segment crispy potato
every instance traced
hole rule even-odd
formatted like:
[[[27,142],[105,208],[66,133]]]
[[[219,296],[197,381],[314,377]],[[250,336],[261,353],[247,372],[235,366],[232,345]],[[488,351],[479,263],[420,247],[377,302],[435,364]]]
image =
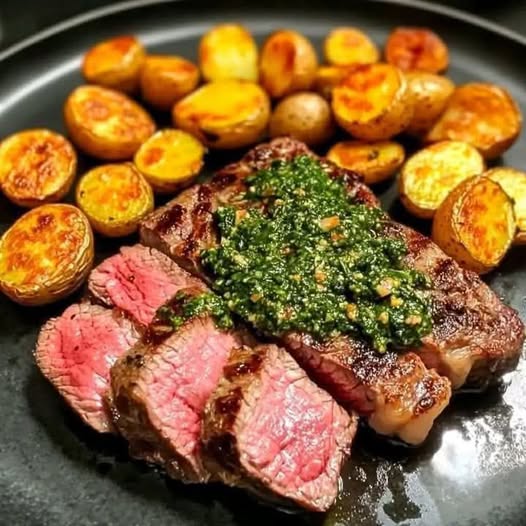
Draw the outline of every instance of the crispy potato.
[[[7,198],[19,206],[28,207],[34,207],[44,203],[49,203],[58,201],[66,195],[70,188],[76,173],[77,161],[77,156],[70,142],[61,135],[46,129],[33,129],[13,134],[5,139],[0,144],[0,186]]]
[[[412,118],[414,112],[411,95],[404,75],[396,67],[386,64],[359,65],[333,89],[332,106],[336,120],[340,126],[357,138],[368,141],[374,141],[387,139],[399,133],[405,129]]]
[[[68,295],[80,287],[87,277],[92,267],[94,256],[94,245],[92,232],[87,219],[78,208],[65,204],[46,204],[29,211],[18,219],[4,234],[0,240],[0,289],[12,300],[23,305],[43,305],[60,299]]]
[[[516,226],[512,200],[498,183],[486,177],[475,176],[460,183],[447,197],[437,211],[433,221],[432,238],[443,250],[465,268],[481,274],[488,272],[498,265],[508,250],[515,236]]]
[[[385,141],[374,143],[369,143],[357,141],[346,141],[335,144],[327,154],[327,158],[339,166],[358,172],[363,176],[366,184],[372,184],[381,182],[393,176],[404,162],[405,156],[404,148],[400,144],[390,141]]]
[[[439,36],[429,29],[416,27],[398,27],[393,30],[389,36],[386,44],[385,55],[387,62],[396,66],[405,72],[410,71],[420,71],[432,73],[439,73],[445,71],[449,64],[449,52],[447,46]]]
[[[269,128],[270,136],[275,137],[287,135],[306,143],[310,146],[316,146],[329,140],[333,134],[335,129],[330,107],[327,101],[318,94],[310,92],[301,92],[290,95],[279,102],[270,119]]]
[[[445,141],[427,147],[419,151],[409,158],[402,169],[399,182],[400,198],[405,207],[416,216],[422,218],[431,218],[452,189],[464,180],[475,175],[481,175],[485,168],[483,159],[477,150],[469,144],[457,141]]]
[[[520,132],[522,124],[522,117],[520,109],[509,93],[504,89],[493,84],[471,83],[456,88],[448,103],[445,111],[425,137],[426,142],[434,142],[448,139],[465,141],[476,147],[486,159],[493,159],[498,157],[508,149],[516,140]]]
[[[214,27],[202,36],[199,46],[199,63],[204,79],[210,81],[229,79],[247,80],[255,82],[258,80],[258,51],[257,46],[252,36],[243,26],[236,24],[222,24]]]
[[[261,53],[259,66],[260,78],[260,83],[270,96],[274,98],[279,98],[292,93],[310,89],[314,81],[318,64],[316,52],[309,40],[299,33],[291,30],[279,30],[270,35],[264,44]]]
[[[85,85],[77,88],[67,98],[64,109],[65,123],[72,140],[76,146],[84,152],[94,157],[105,160],[122,160],[131,159],[141,144],[155,132],[155,124],[147,112],[131,99],[119,92],[102,87]]]
[[[526,244],[526,173],[509,167],[496,167],[485,172],[484,175],[501,185],[505,192],[510,196],[513,201],[516,220],[518,229],[514,240],[514,244]]]
[[[422,136],[432,127],[444,111],[454,91],[455,87],[452,81],[445,77],[430,73],[420,72],[410,72],[405,75],[409,83],[409,88],[413,96],[414,114],[410,123],[405,132],[416,136]]]
[[[317,92],[329,101],[332,97],[332,92],[335,86],[342,82],[355,68],[355,66],[320,66],[317,70],[313,86],[313,90]]]
[[[136,91],[139,83],[140,72],[145,58],[145,49],[138,39],[132,36],[121,36],[101,42],[90,49],[85,55],[82,66],[82,73],[87,82],[130,93]]]
[[[188,132],[196,137],[204,144],[212,148],[223,149],[237,148],[249,145],[258,141],[263,134],[268,123],[270,112],[270,103],[267,95],[259,85],[247,81],[231,80],[213,82],[203,86],[177,103],[174,107],[172,114],[175,126]]]
[[[175,192],[191,184],[203,166],[203,158],[206,150],[200,142],[191,135],[181,130],[166,129],[157,132],[152,136],[140,147],[135,156],[134,161],[136,166],[156,192],[163,193]]]
[[[110,237],[118,237],[128,235],[136,231],[139,223],[142,218],[153,210],[154,202],[152,189],[145,179],[132,163],[124,163],[120,164],[111,164],[99,166],[89,171],[80,179],[76,191],[76,203],[86,215],[94,230],[103,235]]]
[[[339,27],[332,30],[326,38],[324,42],[324,52],[326,60],[329,64],[340,66],[355,64],[368,64],[378,62],[380,55],[379,50],[366,34],[358,29],[351,27]]]
[[[140,81],[142,98],[149,104],[161,110],[170,110],[176,102],[194,90],[197,86],[199,82],[199,69],[191,62],[181,57],[164,55],[148,55],[141,72]]]

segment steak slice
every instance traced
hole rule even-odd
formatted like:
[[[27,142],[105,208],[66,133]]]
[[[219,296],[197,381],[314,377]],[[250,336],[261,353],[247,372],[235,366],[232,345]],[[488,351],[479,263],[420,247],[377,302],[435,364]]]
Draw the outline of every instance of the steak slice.
[[[260,345],[253,349],[245,347],[235,349],[231,354],[222,379],[206,407],[203,425],[202,439],[207,465],[227,484],[244,487],[264,496],[269,496],[273,499],[286,499],[313,511],[326,511],[338,494],[340,468],[349,452],[357,428],[357,418],[346,413],[330,395],[315,385],[293,359],[283,350],[274,345]]]
[[[44,375],[85,422],[99,432],[113,432],[112,419],[104,400],[109,386],[109,371],[113,363],[137,341],[138,335],[131,321],[116,311],[87,303],[82,303],[69,306],[61,316],[49,320],[40,331],[35,352],[36,362]]]

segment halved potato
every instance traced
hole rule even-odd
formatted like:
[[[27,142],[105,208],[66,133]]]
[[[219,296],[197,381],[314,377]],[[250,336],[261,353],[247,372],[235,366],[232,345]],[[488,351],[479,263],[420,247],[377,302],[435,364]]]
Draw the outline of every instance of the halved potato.
[[[465,268],[481,274],[488,272],[498,265],[508,250],[515,236],[516,226],[512,200],[498,183],[486,177],[475,176],[464,181],[454,188],[438,209],[433,221],[432,238],[443,251]]]
[[[63,198],[69,191],[76,173],[77,161],[76,153],[68,140],[58,133],[45,129],[33,129],[15,133],[0,142],[0,186],[7,198],[19,206],[28,207],[34,207],[44,203],[56,202]]]
[[[309,40],[298,32],[291,30],[279,30],[270,35],[264,44],[261,52],[259,65],[260,83],[270,96],[274,98],[279,98],[294,92],[310,89],[314,81],[318,64],[316,52]]]
[[[327,154],[327,158],[339,166],[355,171],[362,175],[366,184],[372,184],[381,182],[393,176],[404,162],[405,156],[404,148],[398,143],[391,141],[383,141],[374,143],[370,143],[358,141],[344,141],[336,144],[331,148]]]
[[[110,237],[118,237],[128,235],[136,231],[141,219],[153,210],[154,202],[152,189],[145,179],[132,163],[124,163],[120,164],[111,164],[99,166],[89,171],[80,179],[76,191],[76,203],[86,215],[94,230],[103,235]]]
[[[313,86],[313,90],[317,92],[325,98],[329,100],[331,99],[333,89],[353,71],[356,67],[351,65],[352,66],[320,66],[317,70]]]
[[[484,175],[501,185],[505,192],[510,196],[513,201],[516,220],[518,229],[514,240],[514,244],[526,244],[526,173],[509,167],[496,167],[485,172]]]
[[[242,26],[238,24],[222,24],[214,27],[204,34],[199,45],[199,63],[204,79],[208,81],[231,79],[247,80],[256,82],[258,78],[258,51],[257,46],[251,34]]]
[[[130,93],[135,91],[138,86],[140,73],[145,57],[145,48],[135,36],[120,36],[99,43],[90,49],[85,55],[82,66],[82,73],[87,82]]]
[[[431,218],[452,189],[464,180],[473,176],[482,174],[485,168],[483,158],[476,149],[469,144],[457,141],[443,141],[420,150],[408,159],[402,169],[399,182],[400,198],[405,207],[417,217],[426,218]]]
[[[443,40],[435,33],[428,28],[418,27],[397,27],[391,33],[388,38],[386,45],[385,54],[387,62],[396,66],[405,72],[410,71],[422,71],[432,73],[439,73],[445,71],[449,64],[449,52],[447,47]]]
[[[0,240],[0,289],[12,300],[23,305],[43,305],[60,299],[68,295],[80,287],[87,277],[93,264],[94,254],[94,245],[92,232],[87,219],[78,208],[65,204],[47,204],[29,211],[18,219],[3,235]]]
[[[477,148],[486,159],[492,159],[498,157],[508,149],[516,141],[522,126],[522,117],[520,109],[509,93],[503,88],[492,84],[476,83],[470,83],[456,88],[448,103],[445,111],[425,137],[426,142],[434,142],[448,139],[468,142]]]
[[[259,85],[248,81],[230,80],[211,82],[203,86],[177,103],[174,107],[172,114],[175,126],[184,130],[195,136],[204,144],[212,148],[223,149],[237,148],[249,145],[258,141],[263,134],[268,123],[270,112],[270,103],[267,95]]]
[[[194,90],[197,86],[199,82],[199,71],[196,65],[189,61],[181,57],[164,55],[148,55],[142,69],[140,79],[141,93],[144,100],[149,104],[161,110],[170,110],[176,102]]]
[[[324,52],[326,60],[329,64],[340,66],[355,64],[368,64],[378,62],[380,55],[378,48],[367,35],[358,29],[351,27],[339,27],[332,30],[326,38],[324,42]]]
[[[412,119],[414,110],[411,95],[406,78],[399,69],[391,65],[384,64],[359,65],[333,89],[332,106],[336,119],[340,126],[357,138],[362,140],[373,141],[388,139],[404,130]]]
[[[139,147],[155,130],[155,124],[146,111],[135,102],[125,95],[116,91],[98,86],[85,85],[77,88],[67,98],[64,109],[65,123],[72,140],[76,146],[84,152],[94,157],[106,160],[124,160],[132,158]]]
[[[444,111],[454,91],[455,87],[452,81],[445,77],[430,73],[422,72],[410,72],[405,75],[409,83],[409,88],[413,96],[414,114],[410,123],[405,132],[416,136],[421,136],[427,132],[435,123]]]
[[[135,156],[134,161],[137,168],[156,191],[160,193],[168,193],[177,191],[191,184],[203,166],[203,158],[206,150],[200,142],[193,136],[181,130],[166,129],[159,131],[152,136],[140,147]]]

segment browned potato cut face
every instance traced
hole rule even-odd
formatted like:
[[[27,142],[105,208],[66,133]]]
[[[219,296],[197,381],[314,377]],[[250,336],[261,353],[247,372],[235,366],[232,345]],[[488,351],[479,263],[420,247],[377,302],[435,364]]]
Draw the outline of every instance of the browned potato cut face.
[[[77,156],[70,142],[61,135],[46,129],[35,129],[21,132],[9,136],[0,143],[0,186],[7,198],[19,206],[34,207],[44,203],[56,202],[63,198],[69,190],[75,176],[77,163]]]
[[[367,35],[358,29],[351,27],[341,27],[333,29],[326,38],[324,44],[324,51],[325,57],[328,63],[333,65],[342,66],[354,64],[368,64],[378,62],[380,54],[377,47]]]
[[[94,230],[103,235],[111,237],[116,237],[128,235],[136,231],[139,223],[142,218],[153,210],[154,203],[152,189],[145,179],[131,163],[122,163],[99,166],[86,173],[80,180],[76,190],[76,200],[78,205],[87,216]]]
[[[4,234],[0,240],[0,290],[14,301],[24,305],[40,305],[52,302],[62,298],[76,290],[87,277],[92,265],[94,256],[93,238],[90,226],[86,218],[78,208],[64,204],[47,204],[29,211],[19,218]]]
[[[445,111],[424,139],[428,142],[434,142],[446,139],[466,141],[476,147],[486,159],[496,158],[506,151],[516,140],[520,132],[522,124],[522,116],[519,108],[508,92],[497,85],[478,83],[472,83],[457,87],[449,101]]]
[[[439,73],[445,71],[449,64],[449,52],[447,47],[443,40],[435,33],[429,29],[417,27],[398,27],[393,30],[389,36],[386,45],[385,54],[387,62],[396,66],[403,71],[420,71],[432,73]]]
[[[142,98],[149,104],[161,110],[170,110],[176,102],[194,90],[197,86],[199,82],[199,71],[196,65],[189,61],[181,57],[164,55],[148,55],[141,71],[140,82]]]
[[[155,125],[148,113],[135,102],[123,94],[103,87],[86,85],[76,88],[70,95],[66,101],[64,110],[65,122],[72,140],[82,151],[94,157],[106,160],[123,160],[132,158],[134,154],[142,143],[155,132]]]
[[[476,176],[462,182],[448,196],[437,211],[433,224],[432,236],[434,241],[449,255],[465,268],[481,274],[490,271],[498,265],[508,250],[514,238],[516,227],[512,201],[499,184],[489,178]]]
[[[258,51],[257,46],[252,36],[243,26],[236,24],[222,24],[214,27],[202,36],[199,47],[199,63],[204,78],[208,81],[231,79],[247,80],[256,82],[258,78]]]
[[[132,36],[119,36],[100,43],[91,48],[85,55],[82,67],[84,77],[88,83],[92,83],[127,92],[133,92],[138,87],[140,72],[144,62],[145,54],[145,49],[138,39]]]
[[[325,98],[329,100],[331,99],[333,89],[353,71],[356,67],[351,65],[352,66],[320,66],[317,70],[313,86],[313,89]]]
[[[355,171],[362,175],[366,184],[372,184],[381,182],[393,176],[404,162],[405,156],[405,152],[402,146],[395,142],[389,141],[385,141],[374,143],[369,143],[357,141],[346,141],[335,144],[328,152],[327,158],[339,166]]]
[[[237,148],[253,144],[261,138],[267,126],[270,114],[270,103],[267,95],[259,85],[247,81],[225,80],[210,83],[203,86],[177,103],[174,107],[172,114],[175,126],[190,133],[204,144],[212,148],[222,149]]]
[[[181,189],[190,184],[198,174],[202,167],[205,149],[201,143],[191,135],[181,130],[166,129],[159,131],[152,136],[140,147],[135,156],[134,161],[138,169],[157,192],[162,193],[173,192]]]
[[[485,168],[483,159],[477,150],[468,144],[457,141],[445,141],[427,147],[419,151],[409,158],[402,169],[400,180],[400,198],[405,207],[412,213],[418,217],[425,218],[431,218],[451,190],[464,180],[473,176],[482,174]]]

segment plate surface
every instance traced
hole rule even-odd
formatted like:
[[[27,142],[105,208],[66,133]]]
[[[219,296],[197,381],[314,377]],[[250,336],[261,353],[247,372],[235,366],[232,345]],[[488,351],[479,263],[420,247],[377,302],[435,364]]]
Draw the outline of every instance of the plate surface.
[[[303,514],[287,515],[259,504],[244,493],[217,486],[189,487],[167,479],[153,470],[128,459],[125,444],[118,439],[102,438],[83,426],[34,367],[31,353],[39,326],[50,316],[59,313],[67,303],[34,309],[20,308],[0,297],[0,524],[69,526],[74,525],[267,525],[422,524],[429,526],[444,524],[524,524],[526,485],[526,374],[524,362],[500,386],[484,394],[463,394],[456,397],[422,448],[411,449],[390,444],[361,429],[343,479],[343,491],[334,509],[325,516]],[[324,35],[334,26],[346,24],[361,27],[380,44],[394,25],[429,25],[449,43],[452,63],[449,74],[455,81],[484,80],[505,85],[526,111],[525,41],[500,29],[439,8],[428,8],[415,2],[363,1],[345,2],[311,0],[306,2],[269,3],[268,7],[251,8],[241,2],[131,2],[126,9],[104,9],[96,16],[81,17],[15,50],[0,54],[0,138],[19,129],[44,126],[63,132],[62,103],[72,88],[81,83],[79,68],[81,54],[95,41],[117,34],[136,33],[153,52],[179,54],[195,60],[199,36],[211,25],[220,21],[242,21],[260,40],[273,29],[288,26],[302,31],[319,46]],[[493,288],[525,317],[526,303],[525,249],[514,249],[497,272],[487,278]],[[396,219],[412,224],[425,232],[429,225],[412,223],[397,201],[394,187],[379,189],[384,204]],[[501,162],[526,169],[526,136],[522,137]],[[4,231],[21,212],[0,198],[0,232]],[[97,239],[98,258],[117,251],[118,244]],[[227,161],[228,155],[211,157],[212,167]],[[91,165],[88,159],[82,159],[81,170]]]

